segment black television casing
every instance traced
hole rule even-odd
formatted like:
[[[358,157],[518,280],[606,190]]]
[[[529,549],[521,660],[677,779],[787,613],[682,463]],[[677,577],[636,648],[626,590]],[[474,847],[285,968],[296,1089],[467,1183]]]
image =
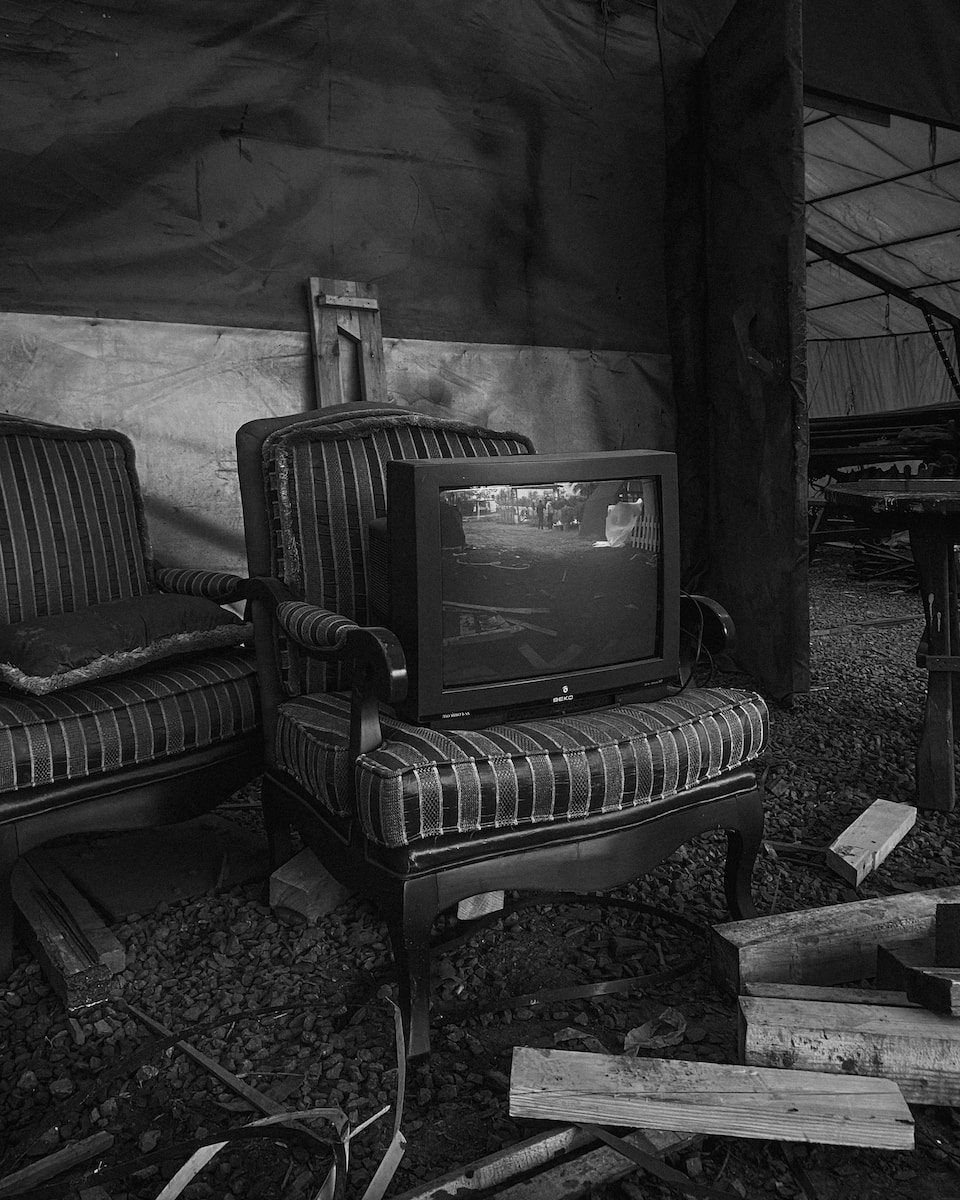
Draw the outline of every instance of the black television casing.
[[[440,727],[482,725],[523,717],[552,716],[657,692],[662,695],[676,687],[679,667],[679,526],[675,454],[663,451],[631,450],[562,455],[523,455],[480,458],[393,460],[387,463],[387,518],[370,523],[369,593],[371,623],[388,626],[400,640],[406,659],[409,685],[406,700],[397,706],[397,715],[410,722]],[[659,481],[662,551],[658,601],[656,654],[607,664],[541,674],[462,686],[443,686],[441,654],[443,636],[440,517],[441,494],[445,489],[481,486],[520,487],[558,482],[577,483],[651,477]]]

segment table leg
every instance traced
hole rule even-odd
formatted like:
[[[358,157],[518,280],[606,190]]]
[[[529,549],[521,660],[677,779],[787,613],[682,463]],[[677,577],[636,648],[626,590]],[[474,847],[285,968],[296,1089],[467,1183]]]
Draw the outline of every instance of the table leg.
[[[936,670],[928,672],[927,690],[924,718],[916,765],[916,794],[918,808],[952,811],[955,805],[953,726],[953,672]],[[949,657],[952,653],[951,583],[955,576],[953,561],[953,538],[944,531],[923,528],[911,531],[911,545],[918,565],[928,617],[928,655]]]

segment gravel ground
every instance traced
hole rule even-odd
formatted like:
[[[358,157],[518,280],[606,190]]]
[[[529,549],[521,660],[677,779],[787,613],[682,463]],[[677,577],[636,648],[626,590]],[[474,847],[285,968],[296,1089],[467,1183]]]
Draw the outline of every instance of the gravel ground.
[[[291,927],[265,907],[262,880],[199,899],[165,906],[114,927],[129,956],[113,1002],[69,1020],[34,963],[22,955],[0,991],[0,1176],[77,1138],[107,1130],[115,1139],[95,1180],[82,1171],[33,1195],[91,1200],[152,1200],[198,1142],[260,1115],[181,1053],[152,1038],[124,1007],[133,1003],[288,1108],[339,1106],[355,1126],[395,1099],[398,1077],[388,983],[379,977],[391,964],[384,929],[373,909],[354,898],[316,928]],[[576,905],[523,907],[477,935],[436,955],[434,1049],[430,1062],[408,1072],[403,1127],[409,1146],[388,1196],[529,1135],[532,1129],[506,1115],[512,1045],[621,1050],[627,1034],[669,1009],[677,1044],[650,1053],[721,1062],[735,1062],[735,1007],[711,984],[690,934],[669,920],[588,900]],[[829,550],[812,567],[813,688],[790,708],[774,708],[766,778],[769,840],[823,846],[876,798],[912,800],[914,752],[921,714],[923,675],[912,663],[921,625],[917,597],[900,588],[864,584],[849,571],[849,556]],[[824,1200],[960,1198],[960,1123],[951,1109],[917,1109],[918,1150],[909,1154],[800,1146],[795,1157],[807,1174],[799,1181],[778,1144],[710,1138],[681,1166],[703,1183],[751,1198],[812,1196]],[[755,892],[761,912],[783,911],[955,882],[960,858],[957,816],[921,813],[912,833],[856,894],[817,864],[767,852],[757,867]],[[324,1154],[262,1140],[232,1144],[189,1186],[186,1197],[313,1199],[326,1170]],[[704,927],[725,918],[720,881],[723,839],[710,836],[684,848],[622,897],[676,911]],[[622,995],[494,1011],[507,996],[668,969],[686,964],[692,969],[671,981]],[[391,1112],[358,1136],[352,1145],[348,1195],[360,1197],[391,1135]],[[640,1172],[595,1194],[604,1200],[678,1195]],[[257,823],[256,791],[250,788],[221,813],[249,826]],[[901,617],[904,623],[877,627],[862,622]],[[438,933],[462,931],[448,915]]]

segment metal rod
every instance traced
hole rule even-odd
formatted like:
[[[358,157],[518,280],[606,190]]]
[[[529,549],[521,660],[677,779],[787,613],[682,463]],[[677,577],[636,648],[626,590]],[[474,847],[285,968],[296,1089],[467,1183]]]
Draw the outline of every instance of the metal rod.
[[[807,199],[806,204],[817,204],[852,194],[898,182],[960,163],[960,157],[958,157],[900,174],[813,198]]]
[[[809,235],[805,238],[807,247],[821,258],[830,261],[845,271],[871,284],[886,293],[892,295],[928,315],[940,319],[956,330],[960,327],[960,317],[920,297],[915,296],[910,290],[887,279],[876,271],[852,261],[844,254],[833,249]]]

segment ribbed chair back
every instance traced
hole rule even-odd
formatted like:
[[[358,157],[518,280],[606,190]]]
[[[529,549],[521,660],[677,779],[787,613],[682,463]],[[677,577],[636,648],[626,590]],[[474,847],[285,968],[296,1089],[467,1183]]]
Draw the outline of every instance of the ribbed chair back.
[[[127,438],[114,432],[72,430],[9,416],[0,416],[0,623],[14,623],[34,617],[77,611],[97,603],[139,596],[149,590],[148,552],[140,491],[135,472],[133,448]]]
[[[494,432],[468,423],[387,408],[334,418],[321,412],[315,420],[280,428],[265,440],[263,450],[268,504],[273,512],[274,570],[296,596],[364,624],[369,624],[368,530],[370,521],[386,514],[386,463],[393,459],[466,458],[533,453],[533,445],[524,435]],[[337,674],[322,664],[293,655],[282,646],[284,685],[293,692],[336,690],[342,685]]]

